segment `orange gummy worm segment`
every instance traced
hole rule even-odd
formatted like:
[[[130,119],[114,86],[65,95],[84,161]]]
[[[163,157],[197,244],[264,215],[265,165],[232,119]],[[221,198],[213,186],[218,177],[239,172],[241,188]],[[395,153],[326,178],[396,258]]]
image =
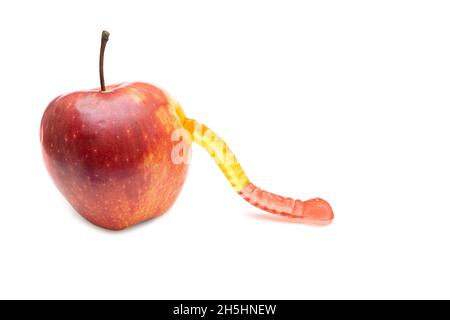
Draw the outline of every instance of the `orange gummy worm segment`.
[[[298,218],[310,221],[316,221],[320,222],[333,220],[334,215],[330,205],[324,200],[318,198],[309,200],[304,202],[300,200],[284,197],[262,190],[251,183],[234,155],[224,141],[216,134],[206,126],[188,118],[184,118],[184,128],[191,134],[193,141],[204,147],[219,167],[235,190],[240,194],[242,198],[256,207],[265,211],[293,218]]]
[[[313,199],[303,202],[303,201],[277,195],[263,190],[250,183],[239,193],[246,201],[247,201],[256,207],[269,212],[286,216],[293,218],[299,218],[314,221],[333,221],[334,215],[330,205],[324,200],[319,198]]]

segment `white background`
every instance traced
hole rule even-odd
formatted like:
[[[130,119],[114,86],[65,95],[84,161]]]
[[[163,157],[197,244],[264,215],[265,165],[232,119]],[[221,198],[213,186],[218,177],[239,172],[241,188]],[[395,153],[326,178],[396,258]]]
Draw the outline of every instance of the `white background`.
[[[450,298],[449,254],[450,234],[450,123],[450,3],[446,1],[127,1],[40,1],[0,1],[0,137],[1,141],[0,274],[0,298],[265,298]],[[106,231],[89,224],[75,213],[55,188],[44,167],[39,146],[39,121],[48,102],[61,93],[98,87],[97,63],[100,34],[104,28],[112,32],[106,55],[106,83],[141,80],[159,85],[179,101],[188,115],[208,125],[226,140],[255,184],[274,192],[304,199],[320,195],[333,205],[336,221],[328,227],[312,227],[286,221],[253,208],[237,196],[205,151],[195,145],[190,172],[180,197],[170,211],[161,218],[121,232]]]

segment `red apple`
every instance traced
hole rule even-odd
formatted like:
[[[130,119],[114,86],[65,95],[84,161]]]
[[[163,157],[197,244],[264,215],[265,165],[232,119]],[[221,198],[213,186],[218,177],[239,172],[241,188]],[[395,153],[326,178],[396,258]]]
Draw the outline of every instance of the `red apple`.
[[[42,118],[40,136],[45,163],[50,174],[58,188],[74,208],[83,216],[94,224],[109,229],[118,230],[162,214],[170,208],[178,196],[186,177],[188,166],[184,161],[176,165],[171,159],[171,152],[176,142],[171,140],[172,131],[182,128],[182,123],[172,100],[162,91],[154,86],[143,83],[127,83],[105,87],[101,71],[102,88],[98,89],[75,92],[58,97],[49,104]],[[102,71],[103,54],[108,35],[104,32],[103,37],[100,63]]]

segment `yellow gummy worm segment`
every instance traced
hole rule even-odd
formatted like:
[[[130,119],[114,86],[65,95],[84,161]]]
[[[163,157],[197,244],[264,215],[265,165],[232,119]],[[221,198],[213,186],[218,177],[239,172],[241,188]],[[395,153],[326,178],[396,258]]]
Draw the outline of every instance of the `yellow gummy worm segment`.
[[[239,192],[245,188],[248,184],[249,180],[233,153],[226,144],[219,136],[206,126],[196,121],[185,117],[184,125],[185,129],[191,134],[193,141],[205,148],[210,155],[215,161],[230,183],[235,191]]]

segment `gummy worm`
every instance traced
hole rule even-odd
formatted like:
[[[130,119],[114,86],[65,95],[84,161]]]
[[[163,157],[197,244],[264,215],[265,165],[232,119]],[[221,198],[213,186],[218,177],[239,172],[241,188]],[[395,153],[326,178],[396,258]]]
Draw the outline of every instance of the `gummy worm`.
[[[205,125],[199,123],[195,120],[186,117],[180,105],[168,96],[169,103],[174,107],[176,112],[183,123],[184,128],[189,134],[192,140],[203,147],[210,155],[214,160],[236,192],[245,200],[254,206],[265,211],[287,217],[315,223],[327,223],[332,221],[334,217],[334,213],[328,202],[320,198],[316,198],[305,201],[277,195],[261,189],[250,182],[250,181],[233,153],[224,141],[215,133]]]
[[[324,200],[319,198],[303,201],[281,196],[268,192],[257,187],[251,183],[233,153],[223,140],[215,133],[205,125],[199,123],[195,120],[184,118],[184,128],[188,131],[191,136],[193,141],[205,148],[224,174],[236,192],[246,201],[258,208],[271,213],[282,215],[287,217],[308,220],[312,222],[324,222],[333,220],[334,215],[330,205]]]

